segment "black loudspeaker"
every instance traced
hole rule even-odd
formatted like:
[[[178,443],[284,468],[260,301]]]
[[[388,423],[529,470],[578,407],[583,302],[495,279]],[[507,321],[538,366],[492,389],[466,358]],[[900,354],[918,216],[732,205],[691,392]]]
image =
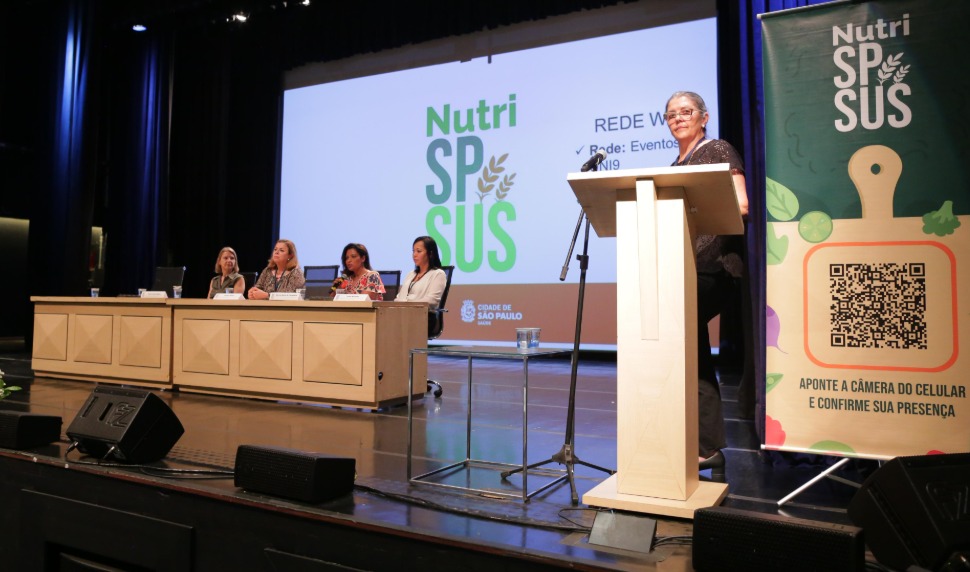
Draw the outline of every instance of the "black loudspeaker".
[[[356,462],[354,458],[345,458],[282,448],[242,445],[237,448],[234,482],[236,486],[251,491],[306,502],[316,503],[350,493],[353,489],[356,472]]]
[[[61,417],[9,411],[0,411],[0,447],[12,449],[28,449],[43,446],[59,440],[62,422]]]
[[[775,572],[781,570],[788,572],[862,572],[865,568],[865,548],[861,530],[853,526],[839,525],[720,507],[695,510],[693,534],[693,566],[696,571],[739,572],[752,572],[756,571]]]
[[[864,529],[869,549],[880,563],[898,570],[905,570],[913,565],[930,570],[970,570],[970,564],[955,565],[963,559],[970,559],[970,453],[898,457],[884,464],[866,480],[849,505],[848,512],[852,521]]]
[[[158,396],[146,390],[102,387],[98,386],[91,394],[66,431],[67,436],[75,443],[81,452],[104,459],[112,457],[121,462],[144,463],[155,461],[165,457],[184,432],[183,427],[173,412]]]

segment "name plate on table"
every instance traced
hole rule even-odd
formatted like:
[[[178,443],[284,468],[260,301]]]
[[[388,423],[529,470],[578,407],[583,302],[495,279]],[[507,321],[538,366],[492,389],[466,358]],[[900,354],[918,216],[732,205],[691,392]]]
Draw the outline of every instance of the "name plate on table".
[[[168,298],[166,291],[146,291],[141,294],[140,298]]]
[[[370,297],[368,294],[360,293],[339,293],[334,296],[334,301],[370,301]]]
[[[213,299],[216,300],[241,300],[245,299],[243,293],[216,293]]]
[[[269,300],[285,300],[287,301],[294,300],[298,301],[302,299],[298,293],[294,292],[274,292],[270,294]]]

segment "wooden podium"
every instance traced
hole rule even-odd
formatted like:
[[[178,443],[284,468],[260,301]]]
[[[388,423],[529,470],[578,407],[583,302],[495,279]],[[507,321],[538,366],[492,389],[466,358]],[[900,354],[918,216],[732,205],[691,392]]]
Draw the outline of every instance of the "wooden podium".
[[[691,519],[695,509],[718,505],[727,494],[727,484],[699,481],[698,473],[696,268],[693,241],[698,234],[743,234],[743,225],[728,164],[573,173],[566,177],[598,236],[617,238],[617,473],[583,495],[584,504]]]

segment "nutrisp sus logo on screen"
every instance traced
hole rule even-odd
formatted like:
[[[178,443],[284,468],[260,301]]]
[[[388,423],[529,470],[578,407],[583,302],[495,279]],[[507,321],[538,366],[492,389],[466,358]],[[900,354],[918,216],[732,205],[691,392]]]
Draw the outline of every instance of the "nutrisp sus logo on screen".
[[[426,136],[432,138],[427,149],[427,164],[436,181],[426,186],[427,201],[432,205],[426,216],[427,231],[438,243],[443,264],[454,264],[460,272],[471,273],[485,267],[504,273],[515,266],[516,246],[510,231],[516,219],[516,210],[510,199],[515,193],[515,173],[511,169],[514,162],[507,151],[486,146],[486,137],[496,131],[516,128],[516,94],[510,94],[506,102],[491,105],[484,99],[479,100],[478,105],[467,109],[453,108],[451,104],[426,109]]]
[[[893,50],[891,46],[900,44],[897,39],[910,35],[909,14],[904,14],[901,19],[887,21],[881,18],[874,22],[850,23],[832,26],[833,60],[839,71],[833,78],[834,84],[838,90],[835,94],[834,104],[840,115],[835,121],[835,128],[841,132],[850,132],[860,127],[867,130],[874,130],[887,125],[893,128],[907,127],[912,119],[912,112],[906,101],[911,94],[911,88],[905,81],[911,66],[905,62],[905,52]]]

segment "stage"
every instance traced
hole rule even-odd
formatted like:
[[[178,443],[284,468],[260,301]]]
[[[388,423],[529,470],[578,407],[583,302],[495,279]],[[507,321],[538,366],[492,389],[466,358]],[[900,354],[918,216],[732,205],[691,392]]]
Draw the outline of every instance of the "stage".
[[[158,467],[221,473],[185,478],[122,466],[105,466],[68,449],[65,431],[95,386],[90,383],[31,376],[29,352],[8,343],[0,359],[7,384],[25,387],[0,403],[0,409],[62,416],[62,441],[29,451],[0,450],[4,510],[0,522],[0,561],[6,569],[52,569],[95,562],[104,569],[211,570],[288,570],[425,568],[472,570],[566,568],[589,570],[691,570],[691,521],[660,517],[654,550],[632,551],[590,544],[588,539],[597,509],[571,505],[569,486],[565,482],[533,497],[529,503],[485,493],[475,495],[407,483],[407,406],[371,411],[165,391],[157,392],[186,428],[183,436]],[[825,459],[760,454],[752,420],[739,418],[736,399],[738,375],[720,373],[727,420],[729,494],[723,506],[831,523],[850,524],[845,510],[856,489],[828,479],[819,482],[779,510],[776,502],[826,468]],[[354,493],[316,505],[237,490],[231,476],[237,447],[242,444],[289,448],[357,459]],[[513,464],[522,462],[522,371],[520,363],[475,361],[471,442],[474,457]],[[444,466],[464,454],[467,392],[465,359],[430,356],[429,376],[441,381],[445,393],[438,399],[428,394],[414,403],[414,474]],[[575,451],[581,460],[607,468],[616,466],[616,365],[610,354],[586,356],[579,364]],[[568,358],[530,361],[528,460],[533,463],[548,458],[563,446],[570,373]],[[470,469],[442,476],[450,483],[504,494],[521,487],[520,475],[503,480],[495,469]],[[608,475],[577,464],[575,483],[580,497]],[[875,463],[853,462],[838,474],[859,481]],[[545,474],[529,473],[530,490],[558,476],[554,463]]]

